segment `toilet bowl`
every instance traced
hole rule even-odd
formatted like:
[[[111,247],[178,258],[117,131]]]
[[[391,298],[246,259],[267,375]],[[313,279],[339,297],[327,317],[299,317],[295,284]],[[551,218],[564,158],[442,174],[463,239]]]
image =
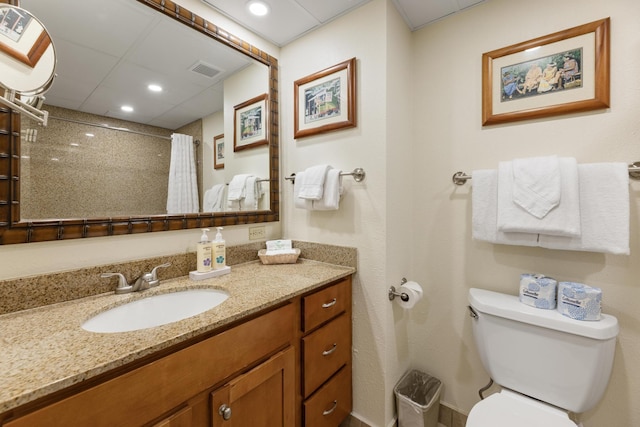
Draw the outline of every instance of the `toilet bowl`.
[[[489,375],[502,390],[478,402],[471,410],[467,420],[466,427],[576,427],[576,423],[569,418],[568,412],[581,413],[593,408],[601,399],[606,389],[612,369],[615,349],[615,341],[619,330],[617,318],[603,313],[601,321],[580,321],[563,316],[556,310],[545,310],[522,304],[516,296],[472,288],[469,292],[469,308],[474,339],[482,364]]]
[[[473,407],[467,420],[466,427],[576,427],[575,423],[569,418],[567,412],[542,402],[532,399],[509,390],[504,389],[500,392],[492,395],[481,401]]]

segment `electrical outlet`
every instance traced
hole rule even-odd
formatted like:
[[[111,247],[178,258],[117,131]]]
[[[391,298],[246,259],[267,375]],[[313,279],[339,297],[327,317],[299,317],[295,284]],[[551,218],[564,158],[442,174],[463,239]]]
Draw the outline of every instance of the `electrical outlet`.
[[[258,226],[254,227],[250,227],[249,230],[249,239],[252,240],[264,239],[265,237],[265,226]]]

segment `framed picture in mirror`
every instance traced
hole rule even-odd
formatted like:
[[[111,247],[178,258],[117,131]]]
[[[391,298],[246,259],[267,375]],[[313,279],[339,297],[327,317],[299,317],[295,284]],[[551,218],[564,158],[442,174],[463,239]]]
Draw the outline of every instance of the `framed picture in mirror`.
[[[262,94],[238,105],[234,106],[234,152],[259,146],[268,144],[265,119],[267,114],[267,94]]]
[[[224,168],[224,134],[219,134],[221,135],[214,136],[214,140],[213,144],[214,152],[213,151],[214,157],[214,169],[220,169]]]
[[[30,14],[24,10],[13,6],[5,5],[0,8],[0,51],[8,55],[32,68],[36,65],[48,47],[51,43],[51,39],[40,23]]]

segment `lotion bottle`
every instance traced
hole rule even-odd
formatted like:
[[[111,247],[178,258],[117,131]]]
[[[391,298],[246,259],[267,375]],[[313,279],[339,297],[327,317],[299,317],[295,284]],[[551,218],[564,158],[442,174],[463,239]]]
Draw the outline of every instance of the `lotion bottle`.
[[[224,227],[217,227],[217,233],[213,242],[213,268],[216,270],[220,269],[225,268],[226,264],[226,253],[225,240],[222,238],[221,231]]]
[[[209,239],[207,233],[210,230],[207,228],[202,228],[202,234],[200,240],[197,244],[197,272],[203,273],[208,272],[212,270],[212,253],[213,251],[212,247],[212,243]]]

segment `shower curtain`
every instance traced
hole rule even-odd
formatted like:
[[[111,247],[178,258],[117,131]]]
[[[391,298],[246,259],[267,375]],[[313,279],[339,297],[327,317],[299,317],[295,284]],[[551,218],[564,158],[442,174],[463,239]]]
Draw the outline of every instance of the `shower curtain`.
[[[172,214],[195,213],[199,212],[199,204],[197,182],[196,166],[194,150],[193,137],[189,135],[179,134],[174,133],[171,137],[171,154],[168,187],[167,204],[167,213]]]

